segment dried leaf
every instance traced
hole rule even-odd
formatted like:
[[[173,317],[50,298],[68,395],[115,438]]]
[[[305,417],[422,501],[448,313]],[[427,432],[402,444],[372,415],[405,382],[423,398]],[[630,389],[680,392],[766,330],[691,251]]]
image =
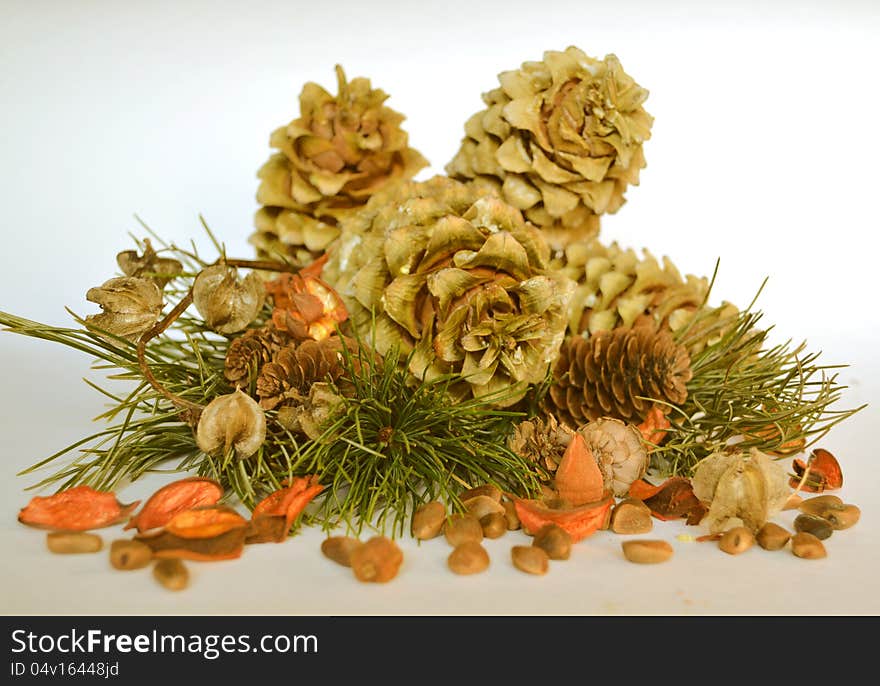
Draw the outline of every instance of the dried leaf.
[[[614,499],[609,493],[598,501],[576,507],[556,509],[548,507],[541,501],[515,498],[513,500],[517,515],[524,529],[531,534],[538,532],[543,526],[550,524],[556,524],[567,532],[575,542],[587,537],[607,525]]]
[[[88,486],[78,486],[47,497],[36,496],[19,512],[18,521],[26,525],[62,531],[83,531],[110,526],[126,520],[131,513],[139,505],[140,500],[128,505],[120,504],[113,493],[98,491]]]
[[[222,486],[214,480],[200,477],[192,477],[176,481],[161,488],[149,498],[139,513],[130,520],[125,529],[136,528],[141,532],[166,525],[176,515],[184,511],[217,503],[224,493]]]
[[[324,487],[317,483],[318,478],[317,474],[305,477],[296,477],[290,485],[271,494],[262,500],[254,509],[247,536],[247,543],[283,542],[287,537],[296,519],[310,501],[322,491]]]
[[[582,435],[575,433],[564,453],[555,475],[555,483],[558,494],[565,502],[573,506],[578,506],[597,501],[601,499],[604,491],[604,478],[591,450]]]
[[[207,561],[239,558],[243,550],[248,522],[234,510],[226,506],[212,506],[187,510],[178,514],[161,529],[148,533],[135,535],[135,539],[143,542],[150,547],[157,558],[176,558]]]
[[[819,493],[828,490],[835,490],[841,488],[843,484],[843,474],[839,463],[832,453],[826,450],[817,448],[811,454],[806,464],[800,459],[793,460],[793,469],[796,475],[789,480],[790,487],[810,492]],[[809,465],[809,473],[804,480],[804,474]],[[805,482],[801,485],[802,479]]]
[[[695,524],[699,522],[706,511],[705,507],[696,496],[690,480],[683,477],[671,477],[661,484],[656,486],[641,479],[633,483],[629,492],[630,497],[641,500],[650,508],[653,515],[662,520],[671,520],[686,517],[688,524]]]

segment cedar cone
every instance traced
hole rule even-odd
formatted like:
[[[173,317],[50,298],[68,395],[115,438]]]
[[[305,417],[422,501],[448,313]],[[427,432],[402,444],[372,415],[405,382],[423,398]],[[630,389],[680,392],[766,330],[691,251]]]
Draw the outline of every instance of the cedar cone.
[[[337,66],[338,93],[335,97],[315,83],[307,83],[300,94],[300,116],[271,134],[270,145],[278,150],[259,170],[260,183],[256,198],[262,206],[255,216],[256,232],[249,238],[261,256],[277,257],[279,253],[298,265],[306,265],[321,254],[339,235],[338,223],[360,209],[374,193],[413,177],[428,162],[409,145],[407,133],[400,127],[404,116],[383,104],[389,95],[372,87],[368,79],[358,77],[348,82],[341,67]]]
[[[308,394],[311,384],[329,379],[334,380],[340,377],[344,369],[341,351],[345,345],[349,350],[354,350],[352,341],[335,335],[319,341],[309,339],[301,342],[291,342],[278,351],[272,361],[264,365],[257,380],[256,391],[260,399],[260,404],[266,409],[272,409],[283,402],[290,391],[303,396]]]
[[[290,337],[286,332],[278,330],[274,325],[270,324],[261,328],[248,330],[230,343],[225,360],[225,368],[224,375],[231,383],[246,382],[252,374],[257,374],[265,364],[271,361],[279,350],[290,342]]]
[[[537,464],[551,472],[555,471],[573,435],[573,431],[567,426],[559,423],[553,415],[522,421],[516,425],[507,440],[508,448],[519,456]]]
[[[571,337],[563,343],[553,374],[554,379],[545,402],[549,405],[547,409],[575,430],[586,422],[607,416],[637,423],[644,418],[656,400],[679,405],[687,398],[686,384],[692,377],[688,352],[665,331],[657,332],[645,325],[632,328],[619,327],[611,331],[600,332],[586,339],[580,336]]]

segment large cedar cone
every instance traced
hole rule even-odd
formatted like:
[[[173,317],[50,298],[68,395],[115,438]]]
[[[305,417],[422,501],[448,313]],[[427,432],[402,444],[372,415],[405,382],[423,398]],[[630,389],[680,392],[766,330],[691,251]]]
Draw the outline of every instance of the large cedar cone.
[[[640,326],[632,328],[619,327],[611,331],[600,332],[586,339],[580,336],[571,337],[563,343],[553,374],[554,378],[546,399],[547,409],[575,430],[586,422],[608,416],[635,423],[642,421],[656,400],[678,405],[684,402],[687,396],[687,383],[692,377],[688,351],[676,343],[667,331],[656,332],[651,327]]]
[[[300,96],[300,117],[272,132],[269,145],[279,150],[260,169],[257,199],[263,206],[255,216],[256,231],[250,238],[260,256],[276,257],[280,254],[295,264],[306,265],[321,254],[339,234],[338,222],[355,212],[376,192],[413,176],[428,163],[417,151],[409,147],[407,134],[400,126],[404,116],[383,105],[388,96],[381,90],[372,88],[368,79],[356,78],[348,82],[341,68],[337,66],[338,93],[335,97],[315,83],[306,83]]]
[[[492,184],[500,189],[505,200],[524,212],[527,219],[541,228],[552,250],[559,250],[573,240],[587,239],[599,233],[599,215],[615,212],[624,202],[624,193],[629,184],[638,184],[640,169],[646,166],[641,145],[649,138],[653,119],[642,106],[649,93],[625,73],[614,54],[599,60],[590,57],[574,46],[562,51],[545,51],[543,61],[525,62],[520,69],[499,73],[500,87],[483,94],[487,108],[472,116],[465,125],[466,135],[457,154],[445,169],[454,178]]]
[[[342,351],[344,347],[351,351],[355,350],[353,341],[335,335],[318,341],[309,339],[301,342],[291,342],[277,352],[272,361],[264,365],[257,380],[256,389],[262,407],[273,410],[290,396],[295,396],[300,399],[308,394],[311,385],[317,382],[339,379],[344,370],[344,365]]]
[[[263,365],[271,361],[279,350],[291,341],[290,335],[276,328],[273,324],[256,329],[250,329],[240,336],[232,340],[227,351],[224,374],[227,380],[234,383],[238,382],[247,383],[252,376],[259,373]]]

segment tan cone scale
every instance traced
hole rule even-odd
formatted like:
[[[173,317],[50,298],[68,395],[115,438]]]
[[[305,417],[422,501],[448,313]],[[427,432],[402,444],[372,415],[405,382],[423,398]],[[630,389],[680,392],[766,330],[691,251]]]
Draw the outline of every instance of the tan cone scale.
[[[316,83],[306,83],[300,96],[300,117],[271,133],[270,145],[278,150],[259,170],[258,202],[262,205],[255,218],[256,231],[250,238],[261,257],[276,258],[281,256],[302,267],[317,258],[339,234],[338,222],[364,205],[372,195],[388,186],[413,177],[427,162],[420,153],[408,146],[408,135],[401,127],[403,115],[383,105],[388,95],[381,90],[372,88],[369,79],[357,78],[348,83],[341,67],[337,66],[338,93],[335,97]]]
[[[567,307],[573,284],[562,275],[548,273],[549,249],[537,229],[526,222],[520,212],[496,196],[443,177],[436,177],[428,182],[408,185],[397,200],[378,198],[369,204],[356,225],[344,235],[340,244],[341,275],[335,286],[346,301],[359,334],[368,340],[374,336],[374,345],[381,354],[398,345],[404,353],[414,351],[409,370],[417,377],[431,379],[446,374],[461,374],[464,379],[451,389],[458,398],[503,392],[494,402],[501,407],[522,398],[526,385],[541,381],[556,356],[565,330]]]
[[[546,51],[541,62],[525,62],[520,69],[499,74],[500,87],[483,95],[487,108],[471,117],[465,125],[466,135],[457,154],[445,169],[454,178],[498,186],[505,200],[524,212],[528,220],[541,227],[552,250],[560,250],[571,241],[589,239],[599,232],[599,215],[616,212],[624,202],[624,193],[629,184],[638,184],[640,171],[645,165],[642,145],[649,137],[654,118],[641,107],[649,93],[624,72],[616,56],[608,55],[602,61],[590,57],[574,46],[562,52]]]

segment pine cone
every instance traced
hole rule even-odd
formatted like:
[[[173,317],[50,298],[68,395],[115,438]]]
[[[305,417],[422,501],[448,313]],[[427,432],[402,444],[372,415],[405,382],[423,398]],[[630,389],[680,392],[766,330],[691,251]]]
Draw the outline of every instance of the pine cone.
[[[600,332],[587,339],[577,336],[571,337],[564,342],[553,373],[554,379],[545,402],[550,405],[546,408],[574,430],[589,421],[607,416],[637,423],[643,419],[656,400],[679,405],[687,398],[687,383],[692,377],[689,354],[683,346],[676,344],[668,331],[656,332],[649,327],[621,328]]]
[[[290,342],[290,337],[286,332],[278,330],[274,325],[270,324],[261,328],[248,330],[240,336],[232,340],[227,351],[224,374],[227,380],[233,383],[241,382],[246,383],[251,375],[259,373],[264,364],[270,362],[278,351]]]
[[[271,362],[264,365],[256,382],[256,392],[260,399],[260,404],[266,409],[273,409],[284,401],[287,393],[292,392],[301,397],[307,394],[311,385],[317,382],[338,379],[344,370],[342,354],[343,345],[353,351],[352,342],[336,335],[319,341],[309,340],[289,343],[278,351]]]
[[[359,229],[336,286],[347,305],[355,328],[383,355],[396,345],[405,353],[413,351],[409,369],[416,378],[431,379],[451,373],[462,377],[450,390],[456,398],[497,394],[498,406],[514,403],[525,393],[526,385],[543,380],[549,364],[555,359],[565,326],[566,309],[573,284],[561,275],[547,273],[549,250],[536,228],[525,222],[520,212],[494,195],[488,195],[446,178],[438,177],[425,184],[412,184],[410,197],[377,206],[371,201],[363,215],[370,225]]]
[[[294,264],[306,265],[319,256],[338,235],[337,222],[358,209],[377,191],[411,177],[428,164],[421,154],[408,146],[408,136],[399,126],[405,117],[382,104],[389,96],[379,89],[372,89],[368,79],[360,78],[347,82],[341,67],[337,66],[338,95],[334,97],[316,83],[306,83],[300,96],[300,117],[271,133],[270,145],[280,151],[272,156],[257,173],[261,180],[256,199],[264,206],[255,217],[256,232],[250,238],[262,257],[285,256]]]
[[[656,328],[677,332],[689,324],[698,310],[703,306],[709,291],[709,279],[688,275],[684,278],[669,258],[664,257],[661,264],[646,248],[641,259],[633,249],[621,249],[616,242],[606,246],[595,239],[587,242],[575,242],[566,247],[564,263],[560,270],[577,283],[569,310],[569,330],[572,334],[588,336],[597,332],[649,322]],[[722,306],[725,315],[734,318],[739,311],[733,306],[725,302]]]
[[[589,447],[602,472],[605,486],[617,497],[625,497],[632,483],[644,475],[648,465],[648,455],[638,428],[616,419],[605,417],[588,423],[578,430]]]
[[[529,420],[525,420],[517,424],[508,438],[507,444],[509,449],[521,457],[538,464],[551,472],[555,471],[573,435],[573,431],[568,427],[558,423],[553,414]]]
[[[541,227],[552,250],[559,250],[573,240],[589,239],[599,232],[599,214],[615,212],[624,202],[623,194],[629,184],[638,184],[639,170],[645,166],[642,143],[649,138],[653,119],[641,106],[649,94],[626,74],[614,54],[597,61],[573,46],[563,52],[547,51],[542,62],[525,62],[520,69],[499,74],[501,86],[483,95],[487,108],[471,117],[464,127],[466,135],[456,156],[445,168],[453,178],[490,183],[500,188],[505,201],[524,211],[528,220]]]

